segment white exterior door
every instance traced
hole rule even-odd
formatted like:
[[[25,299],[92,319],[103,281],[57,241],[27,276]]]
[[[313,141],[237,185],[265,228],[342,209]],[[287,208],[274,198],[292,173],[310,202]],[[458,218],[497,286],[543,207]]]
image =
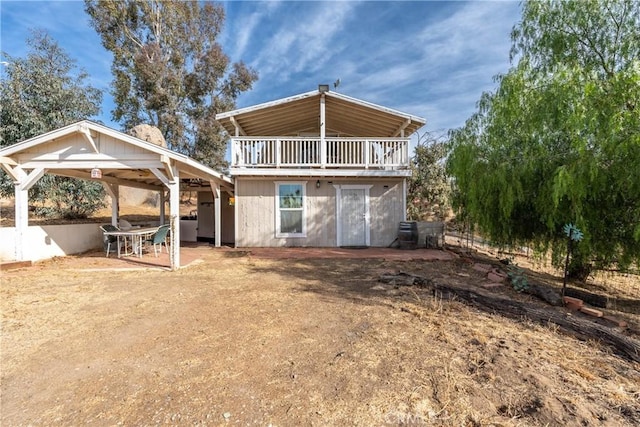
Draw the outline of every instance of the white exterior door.
[[[341,185],[343,186],[336,186],[337,194],[337,209],[338,217],[337,226],[338,246],[348,246],[361,247],[370,245],[370,229],[369,206],[369,186]]]

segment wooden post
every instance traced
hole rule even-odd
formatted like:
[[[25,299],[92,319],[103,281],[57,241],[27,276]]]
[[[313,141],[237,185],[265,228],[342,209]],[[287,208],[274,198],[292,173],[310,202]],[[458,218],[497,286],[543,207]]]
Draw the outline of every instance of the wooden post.
[[[321,159],[321,168],[325,169],[327,161],[326,133],[326,122],[325,99],[325,94],[323,93],[320,98],[320,129]]]
[[[16,261],[25,261],[25,247],[24,240],[26,237],[28,225],[28,190],[22,188],[21,182],[15,182],[15,257]],[[18,170],[21,179],[25,179],[26,175],[22,170]]]
[[[26,246],[24,240],[27,236],[28,224],[28,190],[44,175],[45,171],[42,167],[33,170],[28,174],[23,170],[19,168],[14,168],[15,177],[19,179],[14,182],[15,206],[15,255],[16,261],[22,261],[26,260]]]
[[[170,215],[171,245],[171,269],[176,270],[180,268],[180,256],[179,213],[179,205],[180,199],[179,195],[180,191],[179,184],[179,173],[178,168],[172,165],[174,179],[168,183],[170,199]]]
[[[165,210],[166,196],[165,191],[163,188],[160,192],[160,225],[164,225],[165,223],[165,217],[166,213]]]
[[[221,196],[220,185],[213,182],[211,182],[211,187],[213,192],[214,200],[214,225],[215,243],[215,247],[221,247]]]
[[[110,184],[103,181],[102,184],[106,191],[111,197],[112,211],[112,225],[117,227],[119,218],[119,186],[116,184]]]

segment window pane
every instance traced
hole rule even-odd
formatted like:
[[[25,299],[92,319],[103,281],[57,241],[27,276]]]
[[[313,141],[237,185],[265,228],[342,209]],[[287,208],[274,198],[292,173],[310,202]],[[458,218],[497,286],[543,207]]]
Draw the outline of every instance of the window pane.
[[[302,185],[298,184],[281,184],[279,187],[279,204],[280,208],[302,208]]]
[[[281,222],[280,227],[280,233],[302,233],[302,211],[280,211],[280,218]]]

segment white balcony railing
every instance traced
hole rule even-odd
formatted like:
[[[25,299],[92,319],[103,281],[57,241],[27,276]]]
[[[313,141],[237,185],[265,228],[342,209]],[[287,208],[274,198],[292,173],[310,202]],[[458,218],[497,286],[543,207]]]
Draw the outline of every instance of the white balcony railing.
[[[409,166],[409,138],[325,138],[324,142],[318,137],[234,137],[232,141],[231,151],[232,157],[231,167],[260,168],[361,168],[365,169],[374,168],[394,169],[405,168]]]

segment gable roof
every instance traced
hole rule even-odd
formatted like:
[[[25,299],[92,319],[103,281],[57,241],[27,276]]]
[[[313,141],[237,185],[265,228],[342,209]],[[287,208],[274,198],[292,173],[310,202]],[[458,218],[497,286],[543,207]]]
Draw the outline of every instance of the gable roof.
[[[126,186],[156,190],[162,189],[164,180],[171,180],[172,168],[176,169],[180,180],[202,180],[206,183],[214,183],[233,191],[233,179],[184,155],[90,121],[84,120],[0,149],[0,163],[8,172],[16,166],[24,170],[43,168],[49,173],[66,176],[91,179],[91,169],[101,168],[103,181]]]
[[[241,135],[252,136],[291,136],[306,133],[319,133],[320,104],[323,93],[325,98],[326,133],[352,137],[398,137],[403,130],[404,136],[408,136],[427,123],[425,119],[335,92],[314,90],[309,92],[253,106],[217,114],[216,119],[230,135],[235,136],[236,126],[239,127]]]

